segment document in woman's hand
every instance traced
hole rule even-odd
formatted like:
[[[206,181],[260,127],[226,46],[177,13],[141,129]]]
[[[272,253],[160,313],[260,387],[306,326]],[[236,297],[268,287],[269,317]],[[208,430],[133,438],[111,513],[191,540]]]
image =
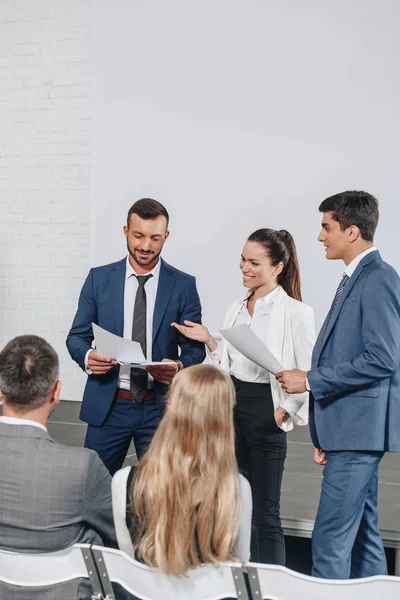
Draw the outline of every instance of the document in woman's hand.
[[[250,328],[246,325],[240,325],[228,329],[220,330],[221,335],[233,346],[247,358],[259,366],[265,369],[274,375],[278,372],[285,370],[277,359]]]

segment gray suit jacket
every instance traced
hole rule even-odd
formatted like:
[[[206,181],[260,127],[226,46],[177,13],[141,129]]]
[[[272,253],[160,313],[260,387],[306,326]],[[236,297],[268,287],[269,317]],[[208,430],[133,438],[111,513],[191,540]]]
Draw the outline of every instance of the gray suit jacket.
[[[111,488],[111,477],[96,453],[88,449],[64,446],[54,441],[47,432],[37,427],[26,425],[13,425],[0,422],[0,480],[1,484],[0,503],[0,547],[4,550],[29,553],[57,551],[75,543],[116,544],[112,513]],[[77,582],[70,582],[58,596],[56,588],[45,595],[32,591],[27,598],[77,598],[86,597],[79,593]],[[7,596],[0,597],[14,598],[13,592],[9,591]],[[21,594],[15,597],[26,597]]]

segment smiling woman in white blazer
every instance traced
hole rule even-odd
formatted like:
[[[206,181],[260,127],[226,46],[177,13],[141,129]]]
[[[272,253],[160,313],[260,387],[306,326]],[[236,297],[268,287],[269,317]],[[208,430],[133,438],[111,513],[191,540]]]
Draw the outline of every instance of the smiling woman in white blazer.
[[[312,351],[315,341],[314,311],[311,307],[289,296],[281,286],[275,302],[272,306],[270,322],[266,338],[266,345],[271,352],[285,368],[298,368],[304,370],[310,368]],[[285,431],[292,430],[294,424],[303,426],[308,424],[308,392],[300,394],[287,394],[278,383],[274,375],[269,374],[273,403],[276,411],[280,406],[291,415],[290,419],[281,423],[280,428]],[[233,327],[244,300],[248,295],[247,293],[243,298],[236,300],[230,304],[226,312],[223,326],[223,330]],[[230,344],[223,337],[218,343],[217,350],[219,366],[228,373],[230,369],[229,349]],[[299,365],[306,365],[304,369]]]
[[[285,564],[285,549],[283,532],[280,519],[280,493],[287,448],[286,432],[293,428],[293,424],[306,425],[308,421],[308,393],[289,395],[278,383],[275,377],[242,355],[224,339],[217,343],[205,326],[186,321],[182,325],[172,323],[184,336],[205,343],[212,361],[230,374],[236,389],[237,403],[235,409],[236,453],[239,468],[248,479],[252,488],[254,531],[252,538],[251,561],[278,564]],[[299,268],[294,240],[286,230],[260,229],[250,235],[243,249],[240,264],[246,293],[239,299],[230,304],[225,316],[223,327],[228,328],[241,324],[249,326],[282,364],[285,369],[298,368],[305,371],[309,370],[315,338],[314,316],[312,308],[301,302],[301,294]]]

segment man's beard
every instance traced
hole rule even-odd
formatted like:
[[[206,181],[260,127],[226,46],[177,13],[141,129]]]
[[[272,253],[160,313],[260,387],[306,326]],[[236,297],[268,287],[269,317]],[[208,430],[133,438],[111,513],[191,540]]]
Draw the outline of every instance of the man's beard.
[[[137,252],[136,249],[132,251],[129,246],[129,243],[127,243],[127,247],[129,254],[136,263],[141,266],[147,266],[153,262],[155,262],[161,254],[162,248],[160,249],[158,253],[154,253],[152,252],[146,257],[142,257],[138,256],[136,252]]]

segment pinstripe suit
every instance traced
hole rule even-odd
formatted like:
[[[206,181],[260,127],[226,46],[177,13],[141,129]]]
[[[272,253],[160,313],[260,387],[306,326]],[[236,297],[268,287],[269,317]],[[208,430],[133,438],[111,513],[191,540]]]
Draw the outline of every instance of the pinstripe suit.
[[[64,446],[54,441],[45,430],[29,425],[13,425],[0,422],[0,479],[1,483],[0,506],[0,545],[2,549],[18,552],[49,552],[65,548],[75,543],[112,544],[116,542],[112,517],[111,480],[109,473],[95,452],[87,449]],[[48,595],[33,591],[27,593],[30,600],[37,598],[55,599],[84,598],[82,594],[78,595],[78,582],[71,582],[48,591]],[[7,590],[7,596],[3,593],[1,597],[14,598],[13,591]],[[26,597],[19,593],[18,598]]]

